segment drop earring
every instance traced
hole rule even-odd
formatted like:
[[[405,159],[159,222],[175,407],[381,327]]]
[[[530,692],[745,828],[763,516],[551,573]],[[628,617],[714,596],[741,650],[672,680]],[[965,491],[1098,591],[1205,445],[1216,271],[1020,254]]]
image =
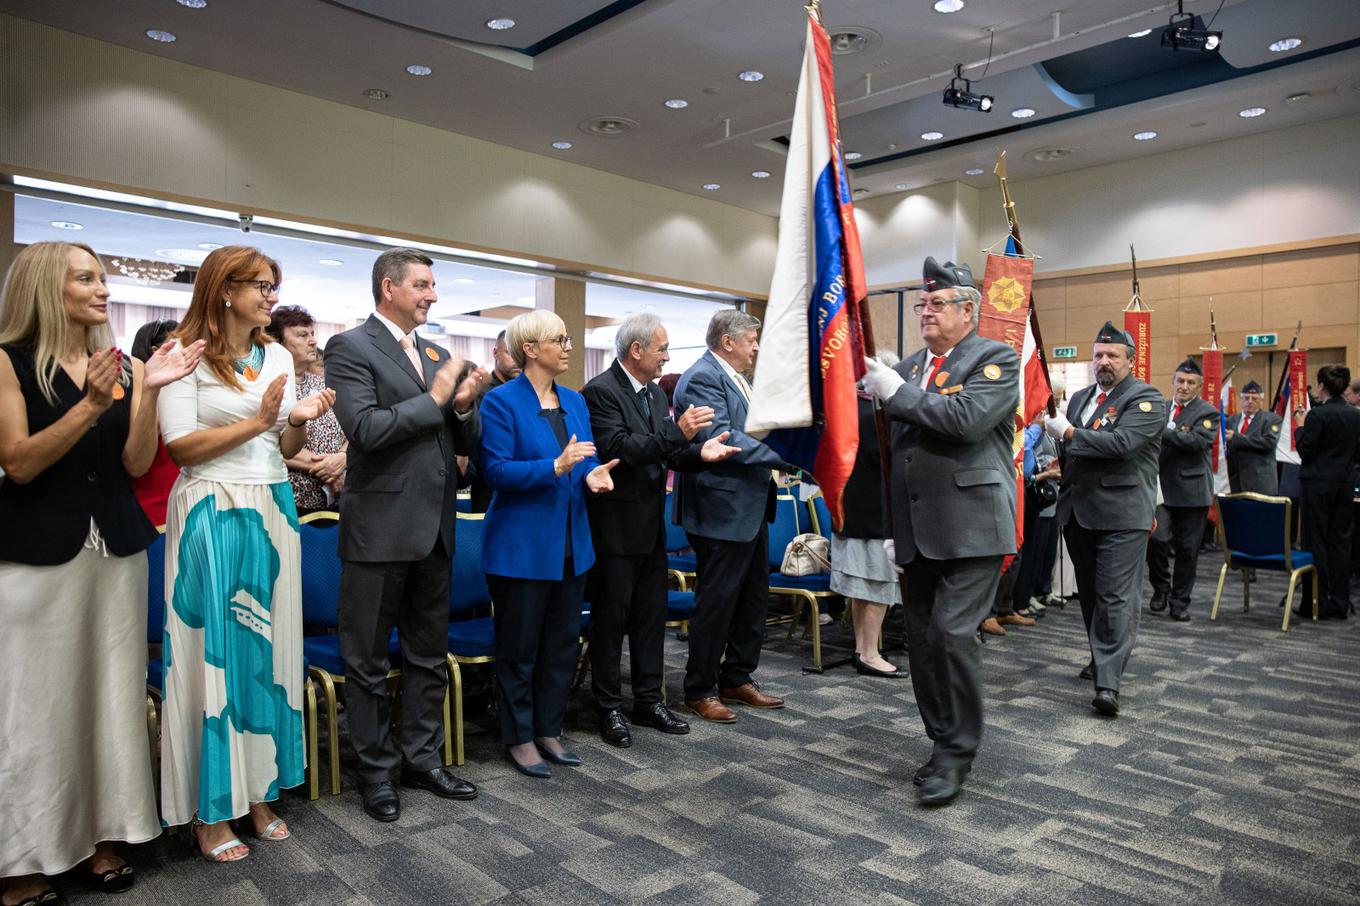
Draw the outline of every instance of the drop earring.
[[[232,304],[230,300],[228,299],[226,300],[225,301],[225,307],[227,308],[231,308]]]

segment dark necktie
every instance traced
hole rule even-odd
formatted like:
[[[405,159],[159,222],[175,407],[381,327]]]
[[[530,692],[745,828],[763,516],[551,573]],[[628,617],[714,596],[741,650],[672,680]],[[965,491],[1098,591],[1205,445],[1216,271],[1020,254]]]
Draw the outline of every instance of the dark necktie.
[[[644,385],[637,393],[638,398],[645,416],[649,424],[651,419],[651,412],[649,400],[649,388]]]

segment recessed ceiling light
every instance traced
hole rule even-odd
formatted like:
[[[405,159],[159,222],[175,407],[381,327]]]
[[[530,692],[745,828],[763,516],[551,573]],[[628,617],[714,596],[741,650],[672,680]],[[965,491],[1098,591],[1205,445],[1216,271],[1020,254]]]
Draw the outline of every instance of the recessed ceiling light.
[[[1127,35],[1128,38],[1135,39],[1144,37],[1150,34],[1152,29],[1144,29]]]
[[[505,17],[489,19],[485,24],[487,28],[494,30],[507,30],[513,28],[516,23],[514,19]]]
[[[739,73],[737,77],[742,81],[751,82],[758,82],[764,78],[764,74],[761,72],[753,70],[747,70]]]
[[[768,178],[772,175],[769,171],[761,170],[752,171],[751,176],[758,179],[763,179]]]
[[[921,133],[920,138],[926,141],[936,141],[942,139],[945,135],[941,132],[935,131],[929,131]]]
[[[57,220],[50,222],[50,225],[59,229],[68,230],[83,230],[84,228],[82,224],[68,221]]]
[[[964,0],[936,0],[933,5],[933,9],[939,13],[953,13],[963,8],[965,4]]]
[[[204,9],[208,4],[208,0],[177,0],[179,5],[192,9]]]
[[[198,243],[197,247],[202,250],[211,251],[224,247],[221,244],[209,242],[204,242],[202,243]]]
[[[372,88],[364,90],[364,96],[371,100],[384,100],[390,97],[390,93],[384,89],[376,88]]]
[[[1292,105],[1302,104],[1311,100],[1311,94],[1305,91],[1289,95],[1285,99],[1285,103]]]
[[[572,148],[573,144],[567,141],[555,141],[551,143],[551,147],[557,150],[568,150]]]
[[[1243,118],[1254,118],[1263,115],[1267,112],[1267,108],[1257,106],[1243,109],[1239,111],[1239,116]]]
[[[1156,131],[1148,130],[1146,131],[1141,131],[1133,134],[1132,138],[1137,141],[1147,141],[1155,139],[1159,136]]]
[[[172,43],[177,40],[177,36],[168,31],[157,29],[148,29],[145,33],[146,37],[156,42],[163,43]]]
[[[854,161],[862,159],[863,155],[862,153],[855,151],[849,151],[851,152],[846,152],[844,156],[847,161]]]
[[[721,188],[721,185],[718,183],[706,183],[701,187],[705,190],[710,191],[715,191]]]
[[[318,263],[323,266],[332,267],[336,267],[343,266],[344,262],[340,259],[330,258],[319,259]]]
[[[899,183],[894,186],[895,189],[900,191],[909,189],[912,185],[909,183]]]
[[[406,67],[406,72],[413,76],[418,76],[422,77],[431,75],[433,70],[430,66],[421,64],[413,64]]]
[[[664,106],[671,109],[683,109],[689,106],[689,103],[685,99],[673,98],[664,101]]]
[[[200,265],[207,256],[206,252],[198,249],[186,248],[167,248],[155,250],[156,258],[194,265]]]
[[[476,281],[472,278],[464,277],[454,278],[453,282],[459,284],[467,285],[474,284]]]
[[[985,170],[981,168],[970,168],[964,171],[965,175],[976,176],[984,174]]]
[[[1020,107],[1012,110],[1010,115],[1014,118],[1023,119],[1033,117],[1036,113],[1035,109],[1027,107]]]
[[[1299,47],[1303,43],[1303,39],[1296,37],[1287,37],[1278,40],[1270,44],[1268,48],[1271,52],[1280,53],[1290,51]]]

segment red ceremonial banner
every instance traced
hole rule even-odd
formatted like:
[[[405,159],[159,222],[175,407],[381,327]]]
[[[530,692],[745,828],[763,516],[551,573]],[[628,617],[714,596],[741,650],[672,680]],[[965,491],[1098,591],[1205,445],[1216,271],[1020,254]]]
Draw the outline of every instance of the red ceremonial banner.
[[[1023,354],[1025,334],[1029,311],[1033,274],[1033,258],[988,254],[981,292],[982,300],[978,331],[979,335],[1005,343],[1015,349],[1018,356]]]
[[[1220,406],[1222,375],[1223,377],[1223,353],[1221,349],[1204,349],[1202,353],[1203,382],[1200,396],[1217,410]],[[1217,472],[1220,453],[1220,436],[1215,436],[1212,458],[1212,469]]]
[[[1290,449],[1296,450],[1296,435],[1308,411],[1306,349],[1289,350],[1289,378],[1290,386],[1289,421],[1291,426]]]
[[[1135,360],[1133,370],[1134,375],[1137,379],[1146,383],[1151,382],[1150,367],[1150,336],[1151,312],[1146,310],[1125,310],[1124,315],[1124,328],[1132,336],[1135,346]]]

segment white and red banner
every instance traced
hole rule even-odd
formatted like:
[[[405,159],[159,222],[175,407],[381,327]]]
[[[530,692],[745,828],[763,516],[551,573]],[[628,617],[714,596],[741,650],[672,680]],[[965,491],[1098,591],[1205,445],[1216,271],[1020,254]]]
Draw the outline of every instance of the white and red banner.
[[[1290,349],[1288,353],[1285,381],[1275,403],[1275,412],[1284,419],[1276,454],[1276,460],[1298,465],[1301,461],[1296,448],[1295,435],[1312,407],[1307,391],[1307,349]]]

